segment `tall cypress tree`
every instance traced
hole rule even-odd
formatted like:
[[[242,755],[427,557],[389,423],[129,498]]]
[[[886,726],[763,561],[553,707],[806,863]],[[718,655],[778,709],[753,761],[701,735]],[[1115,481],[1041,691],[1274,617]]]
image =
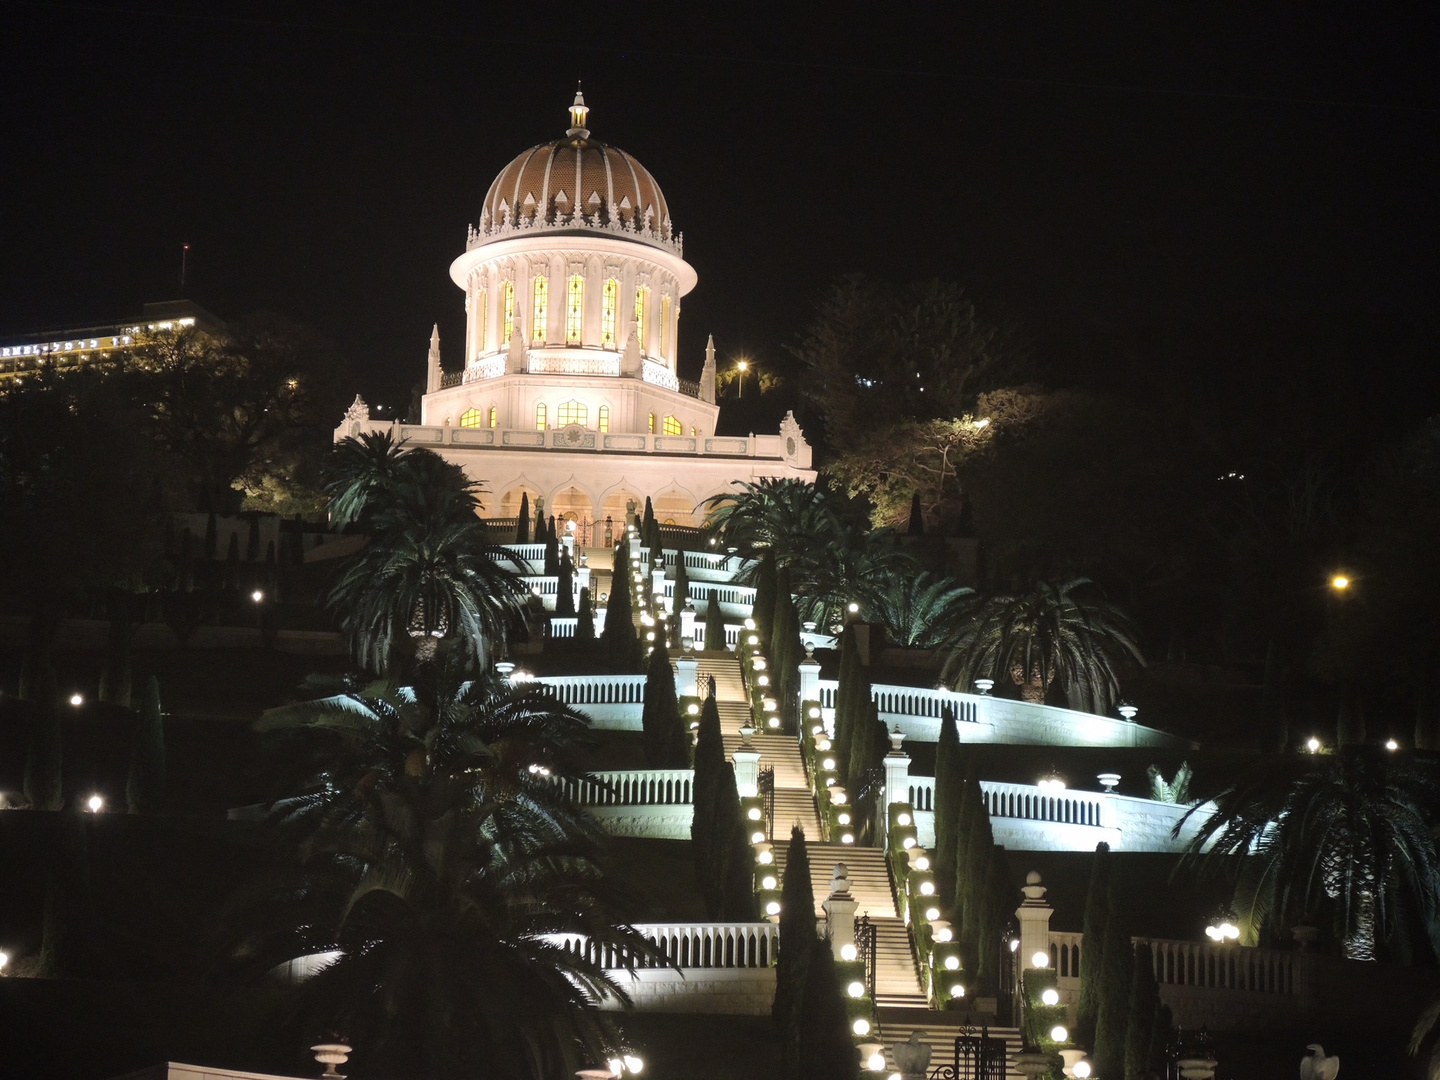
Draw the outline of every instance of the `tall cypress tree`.
[[[908,536],[920,536],[924,534],[924,522],[920,496],[918,489],[912,495],[907,532]]]
[[[580,591],[580,603],[577,615],[576,640],[589,642],[595,640],[594,609],[593,600],[589,586],[583,586]]]
[[[797,1076],[801,1034],[800,1015],[817,929],[817,923],[809,858],[803,830],[796,824],[792,829],[782,884],[778,958],[776,969],[776,990],[771,1013],[780,1040],[781,1076]]]
[[[522,492],[522,497],[518,513],[516,531],[516,544],[529,544],[531,535],[530,506],[527,492]]]
[[[1103,961],[1104,937],[1108,911],[1107,900],[1111,873],[1109,844],[1101,841],[1097,846],[1092,864],[1082,929],[1080,982],[1075,1029],[1076,1041],[1086,1047],[1094,1047],[1099,1002],[1101,970]]]
[[[1123,1077],[1129,1014],[1130,986],[1134,963],[1132,946],[1119,901],[1118,876],[1111,873],[1107,899],[1107,912],[1100,974],[1095,1042],[1091,1056],[1095,1063],[1095,1072],[1102,1077]]]
[[[957,891],[962,892],[964,899],[961,926],[962,949],[969,968],[980,974],[981,956],[988,948],[989,919],[996,882],[994,877],[995,849],[992,825],[978,780],[967,781],[965,797],[970,808],[967,818],[968,837],[964,846],[964,860],[957,859],[958,872]]]
[[[573,591],[574,583],[574,567],[567,552],[560,557],[558,569],[558,581],[555,613],[557,617],[574,617],[576,613]]]
[[[757,628],[757,635],[761,643],[769,643],[773,629],[773,617],[778,590],[776,566],[772,555],[768,550],[762,557],[758,566],[752,616]]]
[[[799,637],[799,620],[792,597],[783,582],[788,581],[788,574],[781,573],[782,586],[777,597],[769,653],[771,665],[771,689],[779,707],[779,712],[786,732],[795,732],[798,717],[799,665],[802,654]]]
[[[672,606],[672,611],[678,616],[690,598],[688,575],[684,558],[684,551],[677,552],[674,579],[674,584]]]
[[[738,814],[730,827],[729,848],[724,886],[724,896],[720,918],[724,921],[739,922],[752,922],[760,918],[754,882],[754,854],[746,822]],[[734,767],[728,766],[720,781],[723,785],[728,774],[730,784],[734,784]]]
[[[645,501],[640,531],[643,540],[647,542],[647,546],[657,522],[655,516],[651,497],[647,495]],[[652,558],[657,550],[652,546]]]
[[[630,594],[629,545],[623,540],[615,550],[615,567],[613,571],[605,624],[600,639],[604,647],[607,665],[613,673],[629,673],[638,670],[640,655],[639,640],[634,625]]]
[[[23,778],[23,794],[32,808],[42,810],[59,810],[63,805],[63,779],[61,723],[54,669],[47,664],[36,666],[30,691],[35,708]]]
[[[934,815],[935,845],[935,879],[941,904],[947,908],[954,902],[955,832],[958,817],[963,778],[957,722],[952,708],[947,704],[943,709],[935,760]]]
[[[152,675],[146,681],[143,689],[126,787],[127,810],[133,814],[155,813],[164,808],[166,787],[166,763],[165,738],[158,678]]]
[[[963,925],[966,909],[971,897],[971,846],[974,830],[973,822],[977,811],[977,804],[984,801],[978,798],[980,790],[975,762],[973,757],[966,763],[965,778],[961,786],[960,803],[955,823],[954,876],[951,922],[957,929]]]
[[[795,1076],[800,1080],[857,1080],[858,1060],[830,943],[820,939],[811,943],[812,958],[807,974],[799,1021],[799,1061]]]
[[[560,572],[559,546],[554,527],[554,519],[552,515],[548,526],[545,531],[544,546],[544,566],[543,573],[547,576],[557,576]]]
[[[1154,975],[1152,950],[1147,942],[1134,943],[1134,965],[1131,983],[1125,1047],[1124,1080],[1143,1080],[1147,1072],[1161,1063],[1151,1058],[1153,1038],[1161,1004],[1158,985]]]
[[[705,652],[725,652],[725,615],[720,609],[720,602],[712,591],[705,607]]]
[[[720,840],[717,813],[718,786],[726,761],[717,703],[713,697],[707,697],[702,706],[695,750],[692,802],[691,851],[695,864],[697,885],[712,916],[721,908],[721,898],[711,877],[711,869],[715,863],[715,849]]]
[[[868,683],[861,668],[856,635],[848,628],[841,636],[841,656],[835,702],[834,730],[835,758],[841,768],[848,768],[855,734],[860,722],[856,705],[861,696],[869,700]],[[864,688],[863,696],[861,689],[863,683]]]
[[[664,642],[657,637],[656,646],[650,656],[645,687],[645,699],[642,711],[642,729],[647,769],[682,769],[690,766],[689,739],[681,717],[674,675]]]

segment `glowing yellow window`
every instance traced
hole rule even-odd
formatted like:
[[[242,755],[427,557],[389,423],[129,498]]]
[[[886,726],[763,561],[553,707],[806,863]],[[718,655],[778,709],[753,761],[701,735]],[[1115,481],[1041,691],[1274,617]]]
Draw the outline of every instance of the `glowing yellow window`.
[[[460,415],[460,426],[469,428],[481,426],[481,411],[475,408],[470,408]]]
[[[557,426],[564,427],[573,424],[586,425],[588,418],[588,407],[575,399],[561,404],[557,411]]]
[[[691,437],[698,437],[698,428],[692,425],[690,432]]]
[[[584,281],[581,275],[573,275],[569,278],[567,290],[567,341],[573,343],[579,342],[582,334]]]
[[[491,429],[498,427],[498,410],[496,406],[492,405],[489,409],[488,414],[488,425]]]
[[[542,343],[546,340],[548,320],[548,279],[543,276],[537,276],[534,280],[533,291],[532,340],[536,343]]]
[[[648,432],[654,434],[656,426],[655,419],[656,421],[655,415],[652,411],[648,416]]]
[[[635,305],[635,323],[637,340],[642,351],[645,349],[645,332],[649,301],[649,287],[637,287]]]
[[[663,421],[663,434],[668,435],[679,435],[683,433],[683,427],[680,421],[674,416],[666,416]]]
[[[505,281],[503,292],[503,317],[504,339],[502,346],[507,345],[513,336],[515,325],[515,290],[513,281]]]
[[[603,433],[608,433],[610,429],[610,409],[608,405],[603,405],[599,407],[598,422],[599,431]]]
[[[547,416],[546,406],[543,402],[536,405],[536,429],[543,432],[546,428]]]
[[[662,355],[668,357],[670,350],[670,325],[671,299],[667,296],[662,298],[661,306],[660,341],[660,351]]]
[[[602,345],[614,347],[616,340],[616,318],[618,299],[618,281],[612,277],[605,281],[603,299],[601,335]]]

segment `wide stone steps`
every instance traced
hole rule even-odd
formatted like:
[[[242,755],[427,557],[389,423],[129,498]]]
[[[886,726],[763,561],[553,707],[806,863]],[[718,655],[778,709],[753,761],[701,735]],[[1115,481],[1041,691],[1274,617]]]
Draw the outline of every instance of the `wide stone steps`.
[[[788,841],[794,825],[799,825],[807,837],[820,835],[820,826],[813,796],[808,791],[777,789],[775,799],[772,832],[772,839]]]
[[[751,738],[751,748],[761,754],[759,764],[761,768],[774,767],[777,790],[788,788],[805,791],[806,795],[810,795],[803,763],[798,746],[792,737],[780,735],[756,735]],[[722,739],[727,757],[732,757],[734,752],[742,747],[742,739],[737,733],[724,733]],[[806,833],[818,837],[818,831],[814,834]]]
[[[982,1027],[967,1025],[952,1012],[937,1012],[922,1008],[894,1008],[881,1005],[880,1011],[880,1041],[884,1044],[888,1070],[897,1069],[890,1049],[898,1042],[908,1041],[912,1032],[920,1032],[917,1041],[930,1046],[929,1072],[932,1076],[937,1068],[953,1068],[955,1060],[955,1038],[961,1035],[977,1036],[983,1034],[991,1038],[1003,1039],[1006,1045],[1006,1080],[1023,1076],[1015,1069],[1015,1059],[1024,1049],[1018,1029],[1007,1027]]]

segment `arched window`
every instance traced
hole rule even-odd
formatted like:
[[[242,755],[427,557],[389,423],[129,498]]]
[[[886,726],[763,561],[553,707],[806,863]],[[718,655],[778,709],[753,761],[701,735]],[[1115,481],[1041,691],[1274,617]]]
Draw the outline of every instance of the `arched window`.
[[[599,407],[598,418],[598,427],[600,432],[604,433],[608,433],[610,429],[610,409],[608,405],[603,405]]]
[[[503,348],[507,346],[513,336],[515,325],[515,291],[513,281],[505,281],[503,291],[503,318],[504,340],[501,344]]]
[[[616,321],[618,298],[618,281],[612,277],[605,280],[603,298],[601,336],[602,345],[612,347],[616,344]]]
[[[660,351],[663,356],[668,358],[670,350],[670,330],[671,300],[669,296],[664,296],[661,303],[660,344]]]
[[[636,289],[635,310],[635,322],[637,341],[642,352],[646,350],[645,329],[646,331],[650,289],[646,286],[641,286]]]
[[[654,412],[650,412],[648,416],[648,429],[649,433],[654,434],[656,427],[656,420]]]
[[[581,275],[573,275],[568,279],[567,296],[567,315],[566,330],[567,342],[578,343],[581,339],[583,323],[583,306],[584,280]]]
[[[545,431],[547,424],[547,415],[546,406],[543,402],[536,405],[536,429],[540,431]]]
[[[698,428],[692,425],[690,432],[691,437],[698,437]]]
[[[493,429],[498,426],[498,408],[493,404],[489,409],[488,414],[488,426]]]
[[[571,424],[586,425],[588,418],[588,410],[586,405],[575,399],[561,404],[557,411],[557,426],[562,428]]]
[[[683,432],[683,427],[680,421],[675,416],[666,416],[663,421],[663,434],[668,435],[681,435]]]
[[[481,414],[480,410],[472,407],[461,414],[459,423],[461,427],[470,428],[479,427],[481,424]]]
[[[534,277],[533,294],[532,331],[532,342],[543,345],[547,337],[548,315],[548,280],[544,275]]]

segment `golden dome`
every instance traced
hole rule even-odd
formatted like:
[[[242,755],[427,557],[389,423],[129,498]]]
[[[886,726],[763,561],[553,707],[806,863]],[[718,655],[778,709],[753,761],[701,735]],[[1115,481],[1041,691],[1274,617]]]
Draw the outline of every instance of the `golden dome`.
[[[652,174],[627,152],[593,139],[585,124],[588,112],[578,91],[571,112],[571,126],[564,138],[533,146],[506,165],[491,184],[483,205],[479,232],[488,237],[517,228],[596,229],[669,245],[674,236],[665,199]]]

